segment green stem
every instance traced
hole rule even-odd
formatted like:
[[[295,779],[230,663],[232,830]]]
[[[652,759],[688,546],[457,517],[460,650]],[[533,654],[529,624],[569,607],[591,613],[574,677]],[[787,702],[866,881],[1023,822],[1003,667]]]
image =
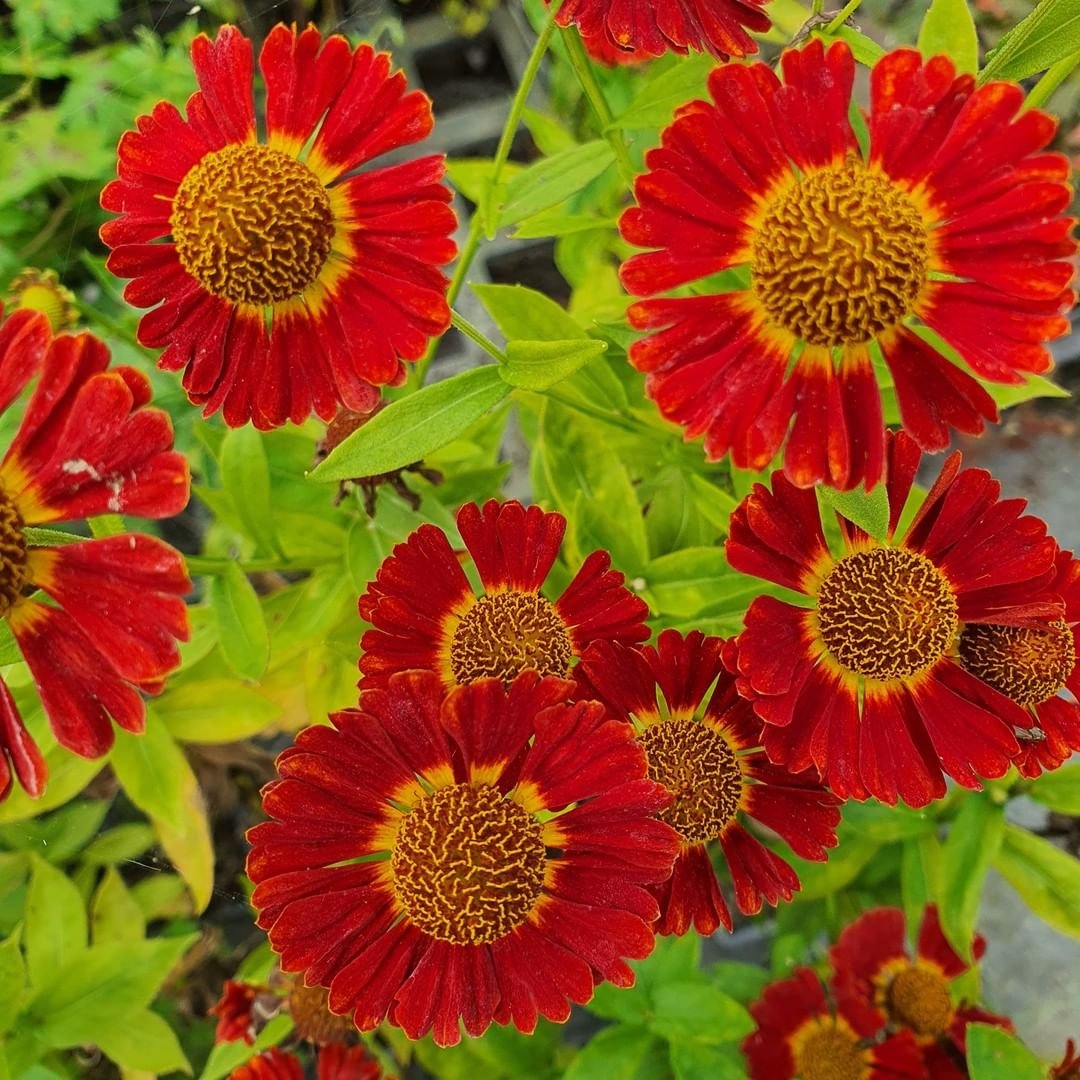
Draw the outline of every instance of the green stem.
[[[224,557],[198,556],[184,556],[189,572],[212,576],[224,573],[229,565],[235,564],[245,573],[281,571],[302,571],[311,570],[324,565],[330,565],[334,560],[329,559],[309,560],[293,560],[278,558],[255,559],[242,562]]]
[[[849,0],[846,4],[826,27],[826,32],[831,34],[834,33],[842,27],[850,16],[856,11],[863,0]]]
[[[598,82],[577,30],[566,28],[561,35],[578,80],[600,123],[603,132],[612,149],[620,172],[627,186],[632,188],[636,172],[621,132],[614,127],[614,117]]]
[[[506,356],[500,349],[475,326],[456,311],[452,311],[452,325],[500,363],[506,363]]]
[[[1055,63],[1043,74],[1027,96],[1023,108],[1039,108],[1046,104],[1050,98],[1067,77],[1080,65],[1080,50],[1063,58]]]
[[[570,398],[564,397],[559,391],[549,388],[539,393],[566,407],[581,413],[608,425],[632,432],[640,432],[640,427],[616,414],[603,412]]]

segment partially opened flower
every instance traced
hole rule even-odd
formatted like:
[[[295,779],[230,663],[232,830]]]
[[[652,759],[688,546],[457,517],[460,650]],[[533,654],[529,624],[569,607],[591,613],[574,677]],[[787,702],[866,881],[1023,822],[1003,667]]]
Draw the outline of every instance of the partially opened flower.
[[[214,1038],[215,1043],[243,1041],[249,1045],[254,1044],[256,1032],[256,1023],[253,1009],[261,988],[255,985],[229,980],[224,985],[221,998],[209,1009],[209,1013],[218,1018]]]
[[[848,1008],[845,1002],[831,1004],[817,975],[808,968],[796,968],[792,977],[767,985],[760,998],[748,1008],[758,1027],[742,1044],[750,1080],[903,1080],[920,1080],[926,1075],[918,1048],[909,1032],[881,1038],[883,1024],[867,1018],[863,1010]]]
[[[624,958],[643,958],[652,950],[657,904],[646,887],[669,876],[678,841],[672,830],[653,817],[669,800],[662,788],[646,779],[645,758],[628,725],[609,719],[598,702],[566,704],[574,683],[526,672],[505,689],[500,679],[483,679],[445,694],[440,678],[428,670],[392,675],[385,688],[364,692],[359,709],[333,715],[333,727],[310,727],[277,760],[282,779],[264,789],[264,809],[274,820],[251,829],[247,872],[256,886],[251,900],[285,971],[303,972],[307,984],[328,986],[330,1010],[350,1016],[361,1031],[388,1019],[415,1039],[431,1031],[440,1046],[458,1042],[461,1026],[477,1037],[494,1021],[532,1032],[539,1016],[563,1022],[573,1002],[585,1003],[603,978],[624,987],[634,980]]]
[[[765,64],[721,66],[710,76],[711,101],[685,105],[646,160],[650,171],[636,182],[637,202],[620,220],[623,237],[654,251],[633,256],[622,268],[623,284],[636,296],[653,296],[696,282],[693,295],[649,299],[630,306],[629,321],[649,335],[631,347],[630,356],[663,414],[703,441],[710,459],[730,453],[737,466],[762,470],[783,449],[785,475],[799,487],[824,481],[837,488],[872,487],[882,475],[885,427],[877,373],[888,374],[905,428],[926,451],[946,448],[951,428],[977,434],[998,411],[979,379],[1013,385],[1052,366],[1045,342],[1068,331],[1073,221],[1060,215],[1071,199],[1066,158],[1041,152],[1056,131],[1051,116],[1024,106],[1021,87],[958,75],[946,56],[925,61],[912,49],[888,53],[872,69],[868,151],[862,152],[849,116],[855,62],[847,45],[814,43],[782,54],[783,81]],[[942,338],[965,363],[943,350]]]
[[[801,857],[823,861],[836,842],[835,828],[841,819],[836,799],[821,787],[815,774],[795,774],[769,763],[760,747],[763,724],[735,689],[735,678],[725,670],[721,655],[724,641],[695,631],[685,638],[675,630],[664,630],[655,645],[639,650],[603,641],[588,649],[577,672],[585,694],[603,701],[613,715],[633,725],[648,762],[648,775],[671,793],[674,801],[658,815],[680,834],[680,851],[670,878],[653,889],[661,906],[658,933],[684,934],[691,926],[704,936],[733,925],[711,861],[711,849],[717,845],[731,873],[737,905],[744,914],[757,914],[764,901],[790,900],[800,881],[791,866],[752,835],[744,823],[752,818],[774,831]]]
[[[54,333],[73,327],[77,323],[79,315],[74,294],[61,283],[56,272],[50,269],[42,270],[27,266],[9,282],[7,290],[11,309],[38,311],[45,315]]]
[[[647,639],[648,604],[625,588],[623,574],[613,570],[608,552],[592,552],[559,598],[551,602],[540,593],[558,556],[567,521],[563,515],[513,501],[500,504],[492,499],[481,508],[474,504],[463,505],[457,516],[457,526],[483,586],[478,596],[444,531],[431,524],[422,525],[385,560],[360,601],[360,615],[374,626],[361,638],[361,689],[384,684],[392,673],[413,669],[435,670],[447,688],[490,676],[509,682],[525,669],[564,678],[588,644],[599,639],[635,643]]]
[[[1068,552],[1058,554],[1056,578],[1052,587],[1064,599],[1064,618],[1030,626],[983,624],[965,627],[959,642],[959,659],[964,668],[1033,714],[1034,726],[1020,735],[1020,750],[1013,762],[1024,776],[1035,778],[1045,770],[1055,769],[1080,748],[1080,670],[1077,660],[1080,652],[1080,562]]]
[[[839,1003],[864,1024],[887,1025],[889,1031],[911,1032],[919,1046],[930,1074],[936,1080],[967,1077],[963,1068],[966,1026],[971,1022],[991,1023],[1012,1030],[1009,1020],[973,1006],[954,1004],[950,984],[972,966],[955,952],[942,931],[936,907],[930,904],[923,914],[914,956],[909,953],[906,943],[903,911],[896,908],[878,908],[865,913],[842,932],[829,954],[834,970],[833,989]],[[973,963],[979,961],[985,949],[985,941],[977,935],[972,944]]]
[[[122,215],[102,226],[102,238],[113,250],[107,265],[117,276],[133,278],[124,295],[134,306],[155,308],[140,320],[140,342],[164,350],[160,362],[166,370],[182,370],[189,398],[236,427],[250,420],[261,429],[304,420],[312,411],[329,421],[340,404],[364,412],[376,401],[375,386],[403,381],[403,362],[423,356],[430,339],[448,329],[447,281],[438,268],[454,257],[454,219],[441,155],[357,172],[378,157],[423,139],[433,127],[431,104],[423,92],[406,92],[405,76],[391,71],[390,57],[365,44],[353,49],[342,36],[323,37],[312,25],[301,33],[280,24],[269,33],[258,56],[265,89],[265,131],[256,129],[252,44],[236,27],[224,26],[213,42],[200,34],[191,47],[199,91],[188,100],[186,116],[164,101],[119,141],[118,178],[103,189],[101,206]]]
[[[191,588],[180,553],[156,538],[135,533],[59,544],[39,544],[26,528],[117,513],[157,519],[178,513],[189,500],[189,477],[185,458],[172,450],[172,427],[165,412],[147,407],[151,390],[145,377],[129,367],[109,368],[109,350],[90,334],[50,338],[44,315],[20,310],[0,326],[0,413],[12,407],[32,379],[37,379],[16,433],[0,465],[0,618],[5,619],[27,663],[58,743],[87,759],[102,756],[114,743],[113,721],[131,732],[142,732],[146,711],[140,691],[158,692],[166,675],[179,664],[177,640],[187,640],[188,624],[183,596]],[[15,778],[33,798],[41,794],[46,782],[46,763],[21,722],[11,691],[0,681],[0,799],[8,794]]]
[[[914,442],[903,433],[889,440],[888,527],[885,540],[875,540],[839,513],[840,549],[834,553],[826,542],[815,491],[796,488],[781,472],[773,475],[771,493],[759,483],[732,515],[727,554],[732,567],[803,594],[802,607],[770,596],[758,597],[747,611],[737,657],[739,687],[765,722],[764,747],[771,760],[799,770],[815,766],[838,796],[922,805],[945,794],[945,774],[967,787],[979,788],[979,777],[1002,777],[1019,750],[1013,728],[1031,728],[1031,714],[967,671],[958,658],[959,635],[970,625],[1038,625],[1061,615],[1060,599],[1052,591],[1057,547],[1040,520],[1023,514],[1024,500],[999,500],[1000,486],[985,470],[961,469],[960,454],[952,455],[905,533],[896,534],[922,456]]]
[[[672,52],[686,55],[689,51],[708,52],[721,59],[744,56],[757,52],[757,44],[746,31],[767,32],[772,24],[764,10],[768,0],[652,0],[648,3],[634,3],[623,0],[564,0],[555,17],[560,26],[576,25],[589,52],[607,64],[620,52],[635,60]]]

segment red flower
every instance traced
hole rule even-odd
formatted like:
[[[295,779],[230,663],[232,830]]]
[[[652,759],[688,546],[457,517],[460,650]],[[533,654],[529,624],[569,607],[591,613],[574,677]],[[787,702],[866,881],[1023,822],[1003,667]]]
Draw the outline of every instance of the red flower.
[[[318,1053],[316,1067],[317,1080],[380,1080],[384,1075],[378,1062],[368,1054],[367,1050],[362,1045],[350,1046],[340,1043],[334,1043],[322,1047]]]
[[[1077,1055],[1075,1041],[1071,1038],[1067,1040],[1065,1054],[1061,1062],[1052,1067],[1049,1080],[1080,1080],[1080,1059]]]
[[[623,0],[564,0],[555,18],[560,26],[577,25],[588,52],[606,64],[620,52],[626,54],[628,62],[672,52],[685,55],[691,50],[711,53],[724,61],[731,56],[741,57],[758,52],[757,44],[747,33],[748,29],[764,33],[770,29],[771,21],[764,11],[767,0],[652,0],[647,4],[628,3]]]
[[[230,1080],[306,1080],[302,1064],[295,1055],[282,1051],[276,1047],[272,1047],[230,1072]]]
[[[911,1032],[922,1051],[930,1075],[937,1080],[964,1076],[966,1025],[975,1022],[995,1024],[1012,1031],[1010,1020],[968,1005],[954,1006],[949,985],[971,967],[959,957],[943,935],[935,905],[929,905],[924,912],[914,958],[906,948],[903,911],[893,908],[878,908],[867,912],[844,930],[829,953],[834,970],[833,989],[839,1003],[865,1025],[887,1026],[890,1031]],[[971,950],[976,963],[985,951],[985,940],[976,935]]]
[[[622,574],[610,569],[610,556],[604,551],[592,552],[558,600],[550,602],[539,594],[558,555],[567,520],[562,515],[512,501],[500,504],[492,499],[482,509],[473,503],[463,506],[457,514],[458,528],[484,589],[478,597],[445,533],[434,525],[423,524],[385,560],[360,601],[360,615],[374,626],[362,637],[361,688],[385,686],[389,675],[409,669],[437,671],[447,688],[494,676],[508,682],[525,669],[563,678],[587,646],[598,639],[635,643],[647,639],[647,604],[624,587]]]
[[[250,1046],[255,1042],[254,1019],[252,1009],[256,998],[260,992],[260,988],[252,985],[226,980],[221,999],[208,1011],[219,1018],[214,1037],[216,1043],[230,1042],[242,1040]]]
[[[726,271],[724,286],[710,279],[690,295],[653,299],[631,305],[630,322],[650,335],[632,346],[629,355],[663,414],[703,440],[710,459],[731,453],[736,466],[763,470],[783,447],[785,475],[800,488],[822,481],[841,489],[878,482],[884,462],[883,412],[873,357],[880,353],[895,392],[903,425],[924,450],[945,449],[951,428],[977,434],[998,411],[978,379],[1013,384],[1052,365],[1044,342],[1067,331],[1072,265],[1071,220],[1060,216],[1071,200],[1066,158],[1041,152],[1056,130],[1052,117],[1024,105],[1020,87],[956,75],[950,60],[901,49],[883,57],[872,71],[868,154],[862,153],[849,117],[854,64],[848,45],[814,43],[782,54],[784,83],[764,64],[720,66],[710,77],[711,101],[685,105],[646,160],[650,171],[636,182],[637,205],[621,218],[623,237],[654,251],[632,257],[622,268],[623,283],[633,295],[652,296]],[[968,365],[960,367],[941,339]]]
[[[146,712],[140,690],[154,694],[179,660],[176,642],[188,636],[187,613],[181,597],[191,589],[182,558],[173,548],[150,536],[131,534],[60,544],[38,544],[26,527],[120,513],[159,519],[177,513],[188,503],[189,479],[185,458],[172,451],[172,428],[165,412],[147,407],[151,389],[145,377],[129,367],[108,368],[109,351],[88,333],[51,339],[43,315],[18,311],[0,326],[0,412],[8,410],[35,376],[37,380],[18,429],[0,465],[0,609],[28,665],[58,743],[87,759],[102,756],[114,743],[111,719],[132,733],[142,731]],[[32,798],[41,795],[46,781],[45,761],[23,726],[11,693],[0,681],[0,798],[7,796],[16,778]],[[38,588],[56,604],[45,604]]]
[[[1025,777],[1036,778],[1045,770],[1055,769],[1080,748],[1080,664],[1076,663],[1080,652],[1080,561],[1067,552],[1060,552],[1057,561],[1057,576],[1052,588],[1061,595],[1065,606],[1064,618],[1033,626],[983,625],[965,627],[959,642],[959,658],[964,668],[1033,714],[1035,726],[1020,735],[1020,750],[1013,762]]]
[[[787,1080],[796,1076],[804,1080],[830,1080],[834,1078],[857,1078],[861,1080],[898,1080],[905,1077],[916,1080],[925,1076],[919,1050],[910,1033],[895,1034],[878,1043],[873,1041],[881,1032],[881,1024],[868,1019],[861,1010],[851,1010],[843,1000],[832,1010],[817,976],[808,968],[796,968],[792,977],[766,986],[760,999],[749,1007],[758,1027],[741,1045],[748,1062],[750,1080]]]
[[[721,923],[730,931],[732,923],[709,853],[717,841],[731,873],[738,908],[747,915],[759,912],[764,901],[790,900],[800,881],[790,865],[759,842],[742,824],[749,817],[772,829],[802,857],[823,861],[836,842],[835,828],[841,818],[836,801],[809,773],[793,774],[769,762],[760,748],[762,725],[749,704],[736,693],[734,677],[725,671],[721,657],[724,641],[695,631],[685,638],[673,629],[661,632],[656,646],[638,650],[604,641],[588,649],[578,670],[585,694],[603,701],[614,716],[633,725],[648,762],[648,776],[671,792],[674,802],[658,816],[678,831],[682,841],[671,879],[653,888],[661,908],[657,932],[683,934],[692,926],[703,935],[713,934]]]
[[[184,387],[207,415],[222,409],[226,424],[273,428],[290,419],[298,424],[313,411],[329,421],[339,405],[366,412],[378,397],[374,387],[404,380],[403,360],[416,360],[449,325],[445,278],[437,268],[453,258],[455,223],[441,155],[356,172],[377,157],[425,138],[433,124],[429,99],[420,92],[406,93],[405,76],[391,71],[390,57],[364,44],[353,50],[345,38],[276,26],[258,55],[265,88],[265,141],[259,141],[252,90],[252,44],[233,26],[222,27],[213,43],[201,34],[191,46],[200,90],[188,101],[186,119],[170,103],[160,102],[119,144],[118,178],[102,191],[102,207],[122,215],[101,228],[102,239],[113,249],[107,266],[118,276],[133,278],[124,295],[136,307],[156,307],[139,323],[140,342],[165,351],[159,363],[167,370],[184,370]]]
[[[957,637],[971,624],[1039,625],[1060,615],[1060,602],[1051,592],[1057,547],[1040,520],[1022,515],[1024,500],[999,500],[1000,485],[981,469],[960,470],[960,454],[953,454],[902,538],[895,536],[922,455],[912,439],[902,433],[889,441],[888,540],[879,543],[838,513],[841,553],[832,553],[825,539],[815,492],[794,487],[781,472],[773,475],[771,494],[759,483],[732,515],[727,554],[732,567],[802,593],[806,607],[766,596],[757,598],[747,612],[738,650],[739,687],[765,722],[764,747],[771,760],[798,771],[815,766],[837,796],[924,805],[945,794],[944,772],[966,787],[979,788],[979,777],[1002,777],[1019,750],[1013,729],[1032,726],[1029,713],[966,671],[957,657]]]
[[[363,693],[360,708],[333,715],[334,727],[310,727],[277,760],[282,779],[264,789],[264,809],[274,820],[251,829],[247,872],[256,886],[252,899],[284,970],[304,972],[305,983],[328,986],[331,1010],[351,1014],[359,1030],[370,1030],[387,1018],[415,1039],[431,1030],[439,1046],[457,1043],[461,1021],[470,1035],[480,1036],[493,1020],[531,1033],[539,1015],[564,1022],[573,1002],[585,1003],[603,978],[625,987],[634,981],[624,957],[640,958],[652,951],[657,905],[645,887],[669,876],[678,837],[652,816],[669,801],[663,789],[645,778],[645,758],[627,725],[606,719],[599,703],[565,704],[574,684],[525,672],[506,689],[498,679],[483,679],[445,694],[438,675],[425,671],[392,675],[386,688]]]

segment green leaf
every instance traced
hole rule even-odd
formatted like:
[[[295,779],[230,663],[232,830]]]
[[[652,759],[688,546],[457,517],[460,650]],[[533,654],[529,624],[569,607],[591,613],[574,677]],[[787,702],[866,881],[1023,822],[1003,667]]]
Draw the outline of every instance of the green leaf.
[[[529,390],[540,391],[545,390],[571,375],[590,360],[604,353],[608,347],[605,342],[593,340],[541,341],[511,340],[506,347],[506,363],[501,369],[502,376],[510,385]]]
[[[0,944],[0,987],[3,991],[0,995],[0,1035],[9,1030],[19,1012],[27,990],[27,973],[20,946],[21,932],[18,928]],[[0,1036],[0,1046],[4,1042]]]
[[[706,973],[713,984],[735,1001],[745,1005],[757,999],[765,987],[771,980],[770,973],[763,968],[754,965],[733,961],[723,961],[712,965]]]
[[[674,1043],[700,1042],[712,1045],[738,1041],[755,1029],[754,1021],[744,1007],[712,985],[707,984],[670,982],[656,987],[652,994],[654,1014],[649,1023],[650,1030]]]
[[[155,702],[155,711],[176,739],[187,742],[206,743],[221,743],[239,741],[257,734],[276,721],[282,715],[282,708],[255,690],[225,678],[213,678],[198,682],[186,682],[171,688]]]
[[[554,340],[587,339],[586,331],[555,301],[537,291],[521,285],[475,284],[471,287],[506,339]]]
[[[729,1046],[716,1046],[688,1041],[671,1043],[669,1048],[671,1068],[677,1080],[746,1080],[746,1062],[739,1049]]]
[[[988,392],[1000,409],[1005,409],[1037,398],[1069,398],[1070,392],[1044,376],[1029,373],[1024,376],[1024,381],[1016,385],[994,383],[983,380],[979,380],[984,389]]]
[[[497,227],[506,227],[556,205],[576,194],[613,164],[614,158],[610,145],[604,140],[595,140],[552,156],[544,158],[521,171],[506,184],[501,205],[497,213]]]
[[[666,1080],[668,1057],[664,1042],[642,1027],[623,1025],[616,1025],[600,1032],[579,1052],[563,1075],[563,1080]]]
[[[213,889],[214,854],[206,806],[195,775],[186,759],[182,755],[176,772],[179,785],[179,804],[182,815],[179,825],[171,819],[153,819],[154,828],[163,851],[183,877],[192,895],[196,913],[201,913],[209,904]]]
[[[1060,813],[1080,815],[1080,762],[1076,762],[1046,773],[1031,783],[1027,793],[1031,798]]]
[[[424,387],[417,392],[393,402],[341,443],[309,476],[317,482],[333,482],[390,472],[422,459],[452,441],[509,395],[511,388],[503,379],[498,365],[485,365]]]
[[[213,1047],[199,1080],[219,1080],[260,1052],[278,1044],[291,1032],[293,1027],[292,1020],[285,1012],[270,1021],[257,1037],[254,1044],[249,1046],[242,1041],[218,1044]]]
[[[148,1009],[142,1009],[125,1018],[124,1023],[113,1025],[102,1030],[94,1040],[107,1057],[126,1070],[163,1074],[179,1070],[191,1074],[191,1067],[174,1031],[162,1017]]]
[[[831,851],[827,862],[816,862],[797,858],[790,860],[798,873],[802,885],[796,898],[801,901],[817,899],[839,891],[854,879],[880,848],[877,842],[857,836],[845,836],[837,848]]]
[[[1018,81],[1045,70],[1058,61],[1080,50],[1080,0],[1040,0],[1034,10],[1002,38],[998,45],[989,55],[979,77],[981,83],[993,79],[1006,79]]]
[[[998,1027],[980,1023],[974,1023],[967,1026],[965,1030],[968,1069],[972,1080],[1046,1080],[1046,1067],[1016,1037]]]
[[[281,554],[281,550],[274,526],[270,472],[262,436],[254,427],[246,426],[229,430],[222,443],[220,465],[222,483],[248,533],[264,552]]]
[[[258,681],[266,671],[270,654],[269,636],[258,595],[245,574],[235,563],[229,563],[222,574],[211,579],[208,586],[209,602],[218,624],[221,650],[230,668],[240,677],[253,682]]]
[[[65,806],[48,815],[16,824],[0,826],[0,842],[14,850],[33,851],[54,864],[63,863],[82,850],[97,833],[110,806],[110,800],[81,799]]]
[[[99,1037],[116,1027],[126,1027],[132,1012],[148,1005],[171,970],[195,940],[196,934],[177,938],[160,938],[138,942],[116,942],[93,947],[73,961],[53,970],[51,980],[30,1004],[29,1013],[40,1041],[56,1049],[97,1042]]]
[[[106,870],[90,904],[91,937],[96,946],[109,942],[140,941],[145,935],[145,920],[141,909],[114,866],[110,866]]]
[[[118,730],[110,760],[117,778],[132,802],[152,819],[168,821],[175,828],[183,828],[185,812],[181,795],[182,775],[187,766],[183,753],[164,725],[151,715],[142,736]]]
[[[87,949],[87,920],[82,897],[76,887],[66,875],[37,856],[30,856],[32,871],[26,906],[25,949],[29,979],[36,988],[46,985],[62,967],[80,962]]]
[[[617,118],[611,126],[616,129],[657,128],[668,126],[675,110],[693,100],[708,98],[707,79],[715,64],[715,60],[706,54],[696,55],[691,54],[671,67],[657,66],[655,73],[651,71],[640,83],[641,88],[629,105]]]
[[[1080,939],[1080,861],[1056,847],[1045,839],[1012,825],[1006,825],[1003,840],[994,860],[994,866],[1017,892],[1034,913],[1063,934]]]
[[[106,538],[121,535],[126,531],[122,516],[117,514],[107,514],[87,519],[92,536],[96,538]]]
[[[668,616],[692,616],[715,603],[729,593],[740,593],[753,584],[752,580],[732,569],[722,547],[688,547],[650,560],[643,573],[645,587],[654,610]]]
[[[902,805],[888,806],[873,801],[864,803],[847,802],[843,808],[843,819],[853,830],[879,841],[892,841],[920,835],[936,828],[936,820],[925,810],[914,810]]]
[[[916,933],[927,904],[936,901],[941,892],[943,847],[931,832],[906,840],[901,851],[901,893],[906,922],[913,935]]]
[[[884,541],[887,535],[889,522],[889,505],[885,484],[880,484],[868,493],[860,487],[843,493],[823,486],[818,488],[820,498],[823,503],[869,534],[875,540]]]
[[[139,908],[144,920],[149,921],[171,917],[186,917],[192,913],[193,908],[183,879],[176,874],[166,873],[155,873],[135,883],[130,890],[132,896]]]
[[[91,865],[111,865],[136,858],[152,846],[154,839],[153,829],[143,823],[127,823],[112,828],[95,838],[83,853],[82,858]]]
[[[942,927],[946,937],[960,956],[966,959],[971,957],[971,950],[979,904],[987,872],[1001,845],[1004,828],[1003,807],[995,804],[987,794],[964,794],[960,811],[952,823],[943,849],[941,890],[939,905]]]
[[[978,67],[978,39],[972,10],[968,0],[932,0],[921,25],[918,37],[918,48],[926,59],[942,53],[951,59],[960,73],[976,74]]]

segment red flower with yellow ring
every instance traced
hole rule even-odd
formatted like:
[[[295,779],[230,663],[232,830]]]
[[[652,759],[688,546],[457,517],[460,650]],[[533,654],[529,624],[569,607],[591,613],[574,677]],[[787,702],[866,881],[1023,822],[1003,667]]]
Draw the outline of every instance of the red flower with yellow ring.
[[[758,1027],[742,1044],[750,1080],[921,1080],[926,1075],[918,1048],[910,1033],[904,1032],[881,1039],[883,1024],[845,1001],[830,1003],[816,974],[808,968],[796,968],[792,977],[767,985],[760,998],[748,1008]]]
[[[575,684],[527,671],[506,688],[500,679],[482,679],[446,694],[437,674],[422,670],[391,676],[386,688],[363,693],[359,708],[333,715],[333,727],[310,727],[277,759],[281,778],[264,789],[264,809],[274,820],[251,829],[247,872],[256,886],[251,900],[285,971],[303,972],[306,984],[328,986],[330,1010],[351,1016],[362,1032],[388,1019],[415,1039],[431,1031],[438,1045],[458,1043],[461,1027],[479,1037],[493,1021],[532,1032],[539,1016],[564,1022],[572,1002],[586,1003],[600,980],[628,987],[635,977],[623,958],[643,958],[653,948],[657,905],[647,887],[669,876],[678,845],[674,831],[652,816],[670,801],[666,791],[646,778],[645,758],[628,725],[609,719],[598,702],[567,703]]]
[[[815,767],[838,796],[922,806],[945,794],[945,774],[967,787],[979,788],[979,777],[1002,777],[1019,750],[1014,730],[1032,727],[1032,715],[965,669],[958,656],[959,637],[972,625],[1038,626],[1061,615],[1061,600],[1053,591],[1057,546],[1040,520],[1023,514],[1025,500],[999,500],[1000,485],[982,469],[961,469],[960,454],[952,455],[904,534],[896,536],[922,455],[913,440],[902,432],[888,442],[888,529],[879,542],[837,512],[841,540],[835,551],[827,544],[815,491],[797,488],[780,471],[773,475],[771,492],[759,483],[732,515],[727,554],[732,567],[802,594],[799,604],[764,595],[750,605],[738,643],[739,688],[765,722],[764,747],[771,760],[795,770]]]
[[[1052,116],[1024,106],[1021,87],[957,75],[950,60],[901,49],[886,55],[872,68],[867,150],[863,150],[849,117],[855,64],[848,45],[814,43],[782,54],[783,81],[764,64],[721,66],[709,78],[712,100],[685,105],[646,160],[650,171],[636,181],[637,202],[620,220],[624,239],[652,251],[632,257],[622,268],[623,283],[633,295],[650,297],[700,281],[689,295],[643,300],[628,309],[632,325],[649,333],[628,354],[663,414],[703,441],[710,459],[731,455],[736,466],[763,470],[783,448],[785,474],[797,486],[871,487],[883,476],[884,430],[880,378],[888,373],[904,427],[926,451],[946,448],[951,428],[978,434],[998,410],[980,380],[1014,385],[1052,366],[1045,342],[1068,331],[1073,221],[1060,215],[1071,202],[1066,158],[1043,152],[1057,128]],[[966,369],[943,350],[942,341],[961,357]]]
[[[753,836],[744,823],[749,818],[776,832],[800,857],[823,861],[836,842],[835,829],[840,820],[837,799],[822,788],[815,773],[794,774],[769,762],[760,748],[763,724],[735,688],[735,678],[725,670],[722,655],[724,640],[694,632],[685,637],[671,629],[661,632],[656,644],[639,650],[602,641],[589,648],[576,672],[584,695],[604,702],[612,715],[632,725],[647,759],[649,777],[670,791],[674,800],[659,816],[680,834],[680,852],[670,879],[652,889],[660,904],[659,934],[682,934],[692,927],[700,934],[711,935],[721,925],[731,931],[731,918],[710,858],[710,849],[717,844],[731,873],[737,905],[744,914],[757,914],[765,901],[773,904],[790,899],[800,884],[793,867]]]
[[[0,326],[0,413],[12,407],[33,379],[37,379],[16,433],[0,465],[0,611],[28,666],[58,744],[83,757],[98,758],[114,744],[113,721],[131,732],[142,732],[146,711],[140,691],[154,693],[179,662],[177,641],[188,638],[187,610],[181,597],[191,589],[180,553],[156,538],[135,533],[59,544],[38,541],[27,528],[121,513],[156,519],[176,514],[187,504],[190,486],[186,460],[172,449],[172,427],[165,412],[147,407],[151,389],[145,376],[128,367],[109,368],[109,350],[89,333],[52,339],[43,314],[18,310]],[[32,798],[44,791],[47,770],[43,757],[23,725],[13,696],[0,680],[0,799],[9,793],[16,779]]]
[[[624,575],[612,569],[608,552],[592,551],[563,593],[551,602],[540,593],[558,556],[566,525],[564,515],[511,501],[500,503],[491,499],[483,507],[467,503],[457,514],[457,526],[483,587],[478,596],[446,534],[435,525],[423,524],[385,560],[359,603],[360,616],[374,626],[361,637],[361,689],[380,686],[395,672],[422,668],[439,673],[447,689],[489,676],[509,681],[525,669],[563,678],[592,641],[607,640],[634,643],[647,639],[648,605],[624,586]]]
[[[163,101],[119,141],[118,178],[103,189],[102,207],[121,215],[103,226],[100,236],[111,249],[108,269],[131,280],[124,295],[133,306],[155,308],[140,320],[139,342],[164,351],[159,362],[166,370],[183,370],[187,394],[209,414],[220,410],[230,427],[251,421],[260,429],[303,420],[313,411],[329,422],[340,404],[362,413],[372,408],[379,385],[400,383],[406,375],[402,360],[417,360],[450,323],[446,279],[438,267],[453,259],[455,222],[441,154],[357,173],[376,158],[425,138],[433,124],[430,101],[422,92],[407,92],[404,74],[391,72],[390,56],[308,27],[301,34],[280,24],[269,33],[258,56],[265,87],[265,138],[260,141],[253,95],[253,44],[234,27],[224,26],[213,42],[200,34],[191,47],[199,91],[190,98],[185,116]]]

